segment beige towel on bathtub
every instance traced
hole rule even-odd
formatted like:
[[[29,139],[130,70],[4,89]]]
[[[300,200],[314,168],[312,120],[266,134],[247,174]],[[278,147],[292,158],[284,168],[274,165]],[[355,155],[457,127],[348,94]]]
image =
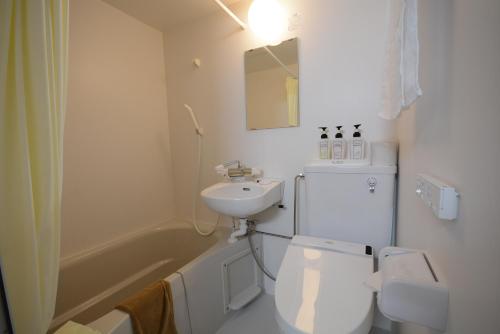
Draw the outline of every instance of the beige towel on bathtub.
[[[115,308],[130,314],[135,334],[177,334],[174,318],[173,301],[170,285],[167,281],[161,280],[146,288],[134,296],[126,300]]]

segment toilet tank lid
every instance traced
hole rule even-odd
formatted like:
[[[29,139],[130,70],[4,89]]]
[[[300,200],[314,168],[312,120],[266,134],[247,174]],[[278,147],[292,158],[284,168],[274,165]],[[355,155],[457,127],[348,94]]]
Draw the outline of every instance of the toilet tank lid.
[[[347,174],[396,174],[397,168],[396,166],[383,166],[361,165],[339,164],[334,164],[332,160],[321,160],[317,161],[314,161],[308,164],[304,168],[304,173],[324,173]]]

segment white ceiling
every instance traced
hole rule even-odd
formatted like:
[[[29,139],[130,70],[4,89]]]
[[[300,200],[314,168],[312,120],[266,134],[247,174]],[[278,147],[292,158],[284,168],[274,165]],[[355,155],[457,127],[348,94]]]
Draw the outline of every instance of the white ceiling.
[[[176,25],[199,18],[212,13],[216,11],[221,10],[213,0],[104,0],[104,1],[143,22],[153,27],[162,31],[166,31]],[[238,2],[239,0],[225,0],[224,3],[228,5]]]

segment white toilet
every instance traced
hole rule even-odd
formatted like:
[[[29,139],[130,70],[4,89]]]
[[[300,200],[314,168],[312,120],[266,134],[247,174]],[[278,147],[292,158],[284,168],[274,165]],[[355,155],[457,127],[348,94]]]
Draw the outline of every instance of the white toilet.
[[[366,334],[371,330],[374,306],[374,292],[364,284],[374,270],[374,256],[381,248],[390,245],[393,221],[395,166],[362,166],[352,167],[335,165],[328,161],[312,163],[304,168],[306,187],[306,220],[299,225],[299,235],[295,236],[288,247],[277,277],[275,288],[276,318],[283,333]]]

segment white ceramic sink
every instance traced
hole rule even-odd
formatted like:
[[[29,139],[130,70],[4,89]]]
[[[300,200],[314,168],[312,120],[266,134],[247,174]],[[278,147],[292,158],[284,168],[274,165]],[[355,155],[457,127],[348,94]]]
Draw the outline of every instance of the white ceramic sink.
[[[240,218],[245,218],[258,213],[281,201],[283,197],[284,181],[268,180],[263,180],[259,182],[227,182],[215,184],[205,189],[201,192],[201,196],[206,204],[213,210],[224,215]]]

